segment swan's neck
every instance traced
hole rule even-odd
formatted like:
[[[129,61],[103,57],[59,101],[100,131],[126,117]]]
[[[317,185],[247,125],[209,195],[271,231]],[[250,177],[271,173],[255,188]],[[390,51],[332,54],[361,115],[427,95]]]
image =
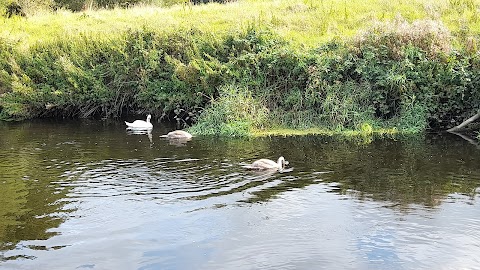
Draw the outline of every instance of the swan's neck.
[[[285,166],[285,160],[283,158],[279,158],[277,162],[278,165],[280,169],[283,169]]]

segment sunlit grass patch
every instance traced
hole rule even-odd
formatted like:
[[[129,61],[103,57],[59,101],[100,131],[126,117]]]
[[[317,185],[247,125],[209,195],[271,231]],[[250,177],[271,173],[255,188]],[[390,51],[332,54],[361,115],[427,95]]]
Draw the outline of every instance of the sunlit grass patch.
[[[214,32],[221,31],[229,31],[253,24],[268,26],[283,37],[299,45],[314,47],[320,42],[328,41],[336,37],[351,37],[374,21],[388,21],[400,16],[410,22],[421,19],[442,20],[454,34],[461,35],[472,35],[480,33],[479,4],[472,1],[450,1],[446,0],[432,1],[407,0],[401,1],[370,0],[366,1],[360,0],[302,0],[274,1],[241,0],[225,4],[212,3],[205,5],[177,5],[166,7],[139,5],[127,9],[117,8],[109,10],[101,9],[75,13],[63,10],[47,13],[43,11],[24,18],[0,19],[1,37],[21,39],[28,44],[36,41],[78,33],[99,33],[107,35],[114,35],[124,31],[141,28],[147,26],[153,29],[164,29],[182,27],[193,27]]]
[[[383,129],[378,129],[369,131],[361,130],[332,130],[320,128],[299,129],[283,128],[272,128],[274,129],[262,130],[254,130],[251,135],[255,137],[276,136],[295,136],[318,135],[331,136],[338,135],[355,137],[360,136],[388,136],[392,135],[399,134],[399,130],[395,128]]]
[[[331,136],[335,134],[335,132],[329,130],[318,128],[301,129],[281,128],[272,128],[274,129],[262,130],[255,130],[252,132],[252,136],[257,137],[280,136],[286,137],[289,136],[299,136],[314,135],[318,135]]]
[[[279,137],[302,136],[311,136],[334,137],[338,140],[342,140],[356,142],[360,144],[367,144],[371,142],[377,138],[394,138],[402,134],[395,128],[386,128],[371,130],[372,129],[346,130],[332,130],[325,128],[292,129],[288,128],[272,128],[274,129],[262,130],[254,130],[251,134],[252,137]]]

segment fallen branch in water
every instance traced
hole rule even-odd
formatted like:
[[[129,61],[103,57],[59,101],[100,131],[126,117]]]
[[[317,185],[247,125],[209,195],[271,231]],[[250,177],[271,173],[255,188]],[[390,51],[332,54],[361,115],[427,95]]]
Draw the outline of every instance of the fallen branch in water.
[[[467,125],[475,121],[480,118],[480,110],[477,114],[471,117],[463,122],[457,126],[454,127],[447,130],[449,132],[454,132],[458,131],[462,129]]]

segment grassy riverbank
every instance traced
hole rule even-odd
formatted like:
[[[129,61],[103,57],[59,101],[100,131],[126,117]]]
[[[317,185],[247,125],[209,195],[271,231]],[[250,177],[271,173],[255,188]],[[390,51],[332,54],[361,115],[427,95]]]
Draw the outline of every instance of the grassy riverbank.
[[[223,5],[213,4],[196,6],[182,5],[169,8],[149,7],[91,11],[77,13],[65,12],[37,14],[24,18],[1,19],[0,24],[0,118],[4,120],[17,120],[40,117],[121,117],[127,114],[153,113],[154,118],[175,119],[188,125],[195,124],[189,129],[196,134],[247,136],[253,134],[275,134],[274,130],[315,130],[328,133],[420,132],[429,129],[444,129],[460,122],[478,109],[480,102],[480,58],[476,50],[480,31],[479,3],[469,0],[422,1],[407,0],[393,3],[373,0],[365,1],[300,1],[240,1]]]

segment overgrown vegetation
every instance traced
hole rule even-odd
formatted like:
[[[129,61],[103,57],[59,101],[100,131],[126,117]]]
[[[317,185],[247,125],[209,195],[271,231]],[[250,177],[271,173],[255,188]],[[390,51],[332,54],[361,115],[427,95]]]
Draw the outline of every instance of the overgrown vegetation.
[[[196,124],[190,129],[193,133],[209,135],[247,136],[256,130],[261,129],[268,125],[269,118],[268,115],[269,111],[267,107],[263,105],[256,99],[252,95],[251,91],[244,88],[242,89],[235,85],[227,85],[220,88],[220,93],[218,98],[212,101],[210,105],[200,116]]]
[[[429,129],[445,129],[461,122],[480,108],[480,57],[477,51],[478,33],[477,4],[463,1],[440,1],[420,4],[412,1],[411,5],[425,11],[422,16],[410,8],[404,13],[393,16],[386,10],[374,10],[370,24],[362,24],[353,35],[348,31],[333,36],[331,30],[316,32],[312,28],[335,22],[337,30],[359,22],[369,12],[357,15],[345,8],[342,19],[337,19],[343,3],[328,1],[306,3],[292,1],[278,4],[271,2],[249,2],[219,6],[161,9],[133,9],[122,25],[115,17],[126,14],[127,10],[100,11],[91,13],[41,16],[24,19],[24,30],[15,30],[18,19],[4,21],[11,31],[0,35],[0,118],[17,120],[38,117],[120,117],[126,114],[152,113],[157,118],[174,119],[193,126],[190,131],[202,134],[241,136],[286,128],[344,132],[355,130],[365,133],[384,132],[417,132]],[[253,19],[235,20],[248,13],[248,3],[257,7],[260,13],[253,13]],[[138,25],[129,20],[141,11],[145,21]],[[312,17],[312,25],[304,25],[302,29],[294,18],[307,21]],[[57,28],[40,29],[41,24],[64,27],[60,32]],[[161,21],[151,19],[160,13],[168,19]],[[357,10],[367,10],[366,4],[358,2]],[[270,7],[271,17],[261,12],[264,7]],[[112,21],[106,24],[101,14],[108,14]],[[459,22],[462,15],[463,24],[452,23],[455,13]],[[240,11],[235,15],[225,16],[226,11]],[[80,22],[90,27],[89,32],[80,26]],[[99,25],[91,25],[93,19],[99,21]],[[393,6],[398,11],[407,6]],[[212,24],[199,23],[203,18]],[[34,31],[46,34],[40,38]],[[189,20],[180,23],[176,18]],[[314,17],[323,14],[325,19]],[[384,19],[374,18],[383,14]]]

